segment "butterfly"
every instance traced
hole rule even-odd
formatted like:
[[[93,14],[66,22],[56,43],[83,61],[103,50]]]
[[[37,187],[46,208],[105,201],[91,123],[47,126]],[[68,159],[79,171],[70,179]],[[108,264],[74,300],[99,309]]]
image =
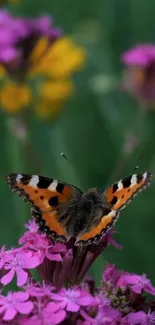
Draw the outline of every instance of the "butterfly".
[[[103,192],[93,188],[84,193],[75,186],[50,178],[36,175],[20,174],[11,174],[6,177],[7,182],[12,191],[17,193],[17,195],[22,197],[31,204],[31,211],[32,215],[39,227],[40,232],[45,233],[57,241],[66,242],[72,237],[76,237],[75,245],[87,245],[97,243],[98,240],[101,239],[114,224],[118,218],[120,210],[124,208],[136,195],[150,185],[153,175],[153,174],[149,172],[134,174],[117,182],[110,186]]]

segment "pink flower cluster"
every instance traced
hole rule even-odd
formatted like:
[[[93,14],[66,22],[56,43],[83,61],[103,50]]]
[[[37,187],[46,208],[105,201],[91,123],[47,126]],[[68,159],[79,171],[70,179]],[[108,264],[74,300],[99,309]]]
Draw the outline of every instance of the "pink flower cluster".
[[[0,304],[0,325],[53,325],[57,324],[68,325],[132,325],[136,324],[151,325],[155,324],[155,289],[145,275],[140,276],[117,270],[114,265],[107,265],[103,275],[103,280],[100,287],[96,288],[94,281],[90,278],[86,277],[86,273],[91,264],[108,243],[113,241],[110,234],[101,240],[98,244],[81,248],[76,247],[73,242],[65,244],[55,243],[44,235],[38,233],[38,226],[31,220],[27,226],[28,230],[19,240],[20,247],[9,250],[6,250],[5,246],[2,247],[0,253],[0,281],[1,285]],[[12,281],[16,277],[17,286],[19,291],[3,294],[3,288]],[[37,268],[42,278],[42,282],[37,282],[30,271]],[[145,293],[149,294],[151,298],[146,298]]]
[[[31,41],[31,48],[34,42],[34,45],[36,41],[39,37],[46,36],[51,43],[61,36],[61,31],[59,28],[55,28],[52,24],[51,18],[47,16],[42,16],[36,19],[20,18],[15,17],[6,10],[1,9],[0,12],[0,63],[5,64],[9,63],[14,61],[14,63],[17,61],[21,62],[24,58],[23,59],[24,43],[27,51],[30,46]]]
[[[124,79],[122,83],[123,88],[131,92],[135,97],[142,102],[149,103],[154,103],[155,97],[155,82],[154,84],[155,76],[155,44],[137,44],[136,46],[128,50],[121,55],[121,60],[126,67],[124,75]]]

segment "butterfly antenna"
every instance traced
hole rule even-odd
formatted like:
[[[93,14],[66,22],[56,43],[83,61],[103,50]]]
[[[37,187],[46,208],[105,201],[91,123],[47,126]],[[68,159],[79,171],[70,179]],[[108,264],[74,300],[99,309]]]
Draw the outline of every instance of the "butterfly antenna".
[[[67,162],[68,160],[67,156],[63,153],[61,153],[62,158],[64,158]]]
[[[136,165],[132,172],[134,172],[132,173],[136,172],[139,168],[138,164],[137,167]]]

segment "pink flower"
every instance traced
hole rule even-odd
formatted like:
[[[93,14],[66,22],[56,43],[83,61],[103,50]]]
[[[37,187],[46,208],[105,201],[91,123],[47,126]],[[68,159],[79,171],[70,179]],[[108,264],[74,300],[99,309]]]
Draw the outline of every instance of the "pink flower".
[[[124,89],[128,90],[132,93],[139,99],[149,102],[155,100],[155,49],[155,45],[151,44],[140,44],[130,49],[122,54],[121,59],[123,63],[127,66],[125,73],[124,79],[122,83]]]
[[[97,315],[93,324],[96,325],[116,325],[120,323],[121,317],[121,313],[113,308],[109,306],[106,306],[102,308],[101,306],[99,309],[99,311]]]
[[[96,299],[90,294],[86,291],[77,287],[73,287],[72,289],[61,289],[59,293],[58,291],[58,294],[52,294],[52,298],[56,301],[59,301],[61,307],[66,309],[67,311],[74,312],[78,312],[80,309],[80,307],[96,306],[98,303]]]
[[[53,325],[62,324],[63,321],[66,317],[66,312],[62,309],[61,309],[59,305],[53,302],[49,302],[46,306],[46,307],[41,310],[40,311],[37,315],[34,315],[30,317],[25,318],[21,323],[20,321],[20,325]]]
[[[12,251],[6,251],[5,245],[3,246],[2,247],[0,251],[0,269],[2,269],[7,261],[11,260],[12,258],[10,252]]]
[[[55,288],[51,285],[46,285],[43,281],[43,285],[42,285],[39,283],[29,283],[26,285],[26,289],[30,296],[35,297],[47,297],[51,298],[52,294],[52,292]]]
[[[146,312],[141,311],[137,312],[129,313],[126,317],[127,321],[128,319],[129,324],[136,325],[142,324],[143,325],[154,325],[155,323],[155,312],[151,313],[149,312],[148,314],[144,313]]]
[[[11,320],[15,317],[17,313],[25,314],[26,315],[30,313],[33,309],[33,304],[31,301],[27,301],[29,297],[29,294],[25,292],[16,292],[14,293],[10,292],[6,297],[1,295],[0,298],[0,314],[3,314],[3,320],[7,321]]]
[[[39,236],[38,231],[38,227],[34,221],[35,220],[30,220],[28,224],[25,224],[25,227],[28,228],[28,231],[25,232],[23,236],[19,239],[19,244],[24,244],[28,243],[30,246],[31,241],[33,243],[35,239],[35,238]]]
[[[20,251],[16,253],[13,253],[13,250],[11,255],[10,253],[11,259],[11,260],[6,262],[4,266],[4,267],[5,270],[9,270],[9,272],[1,278],[1,282],[4,286],[5,285],[11,282],[15,274],[16,274],[17,278],[17,284],[18,286],[22,286],[27,281],[28,277],[28,272],[25,271],[25,269],[32,269],[36,267],[40,264],[40,261],[38,257],[33,255],[31,252],[28,252]]]
[[[143,290],[148,293],[155,295],[155,289],[152,285],[150,280],[147,279],[145,275],[139,276],[141,275],[132,274],[128,274],[126,273],[120,277],[117,283],[117,287],[122,287],[129,286],[132,290],[134,292],[138,294],[141,294]]]
[[[110,281],[112,284],[116,285],[117,282],[122,274],[122,271],[117,270],[115,265],[113,264],[107,264],[106,267],[105,271],[103,273],[103,277],[102,275],[104,282],[106,282]]]
[[[40,260],[40,265],[44,260],[45,258],[50,259],[48,260],[60,262],[62,259],[60,253],[64,251],[65,249],[65,245],[60,243],[55,243],[51,241],[50,245],[49,242],[49,240],[43,235],[37,235],[33,244],[34,245],[30,245],[30,249],[32,249],[35,253],[36,251],[36,256],[38,256]]]

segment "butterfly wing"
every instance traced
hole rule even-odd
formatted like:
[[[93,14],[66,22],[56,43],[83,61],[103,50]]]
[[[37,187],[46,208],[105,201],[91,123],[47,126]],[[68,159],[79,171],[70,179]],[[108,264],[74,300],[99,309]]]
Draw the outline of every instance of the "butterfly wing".
[[[47,233],[51,236],[56,240],[67,241],[67,234],[65,229],[59,221],[59,217],[57,209],[59,205],[65,204],[77,195],[82,193],[79,189],[71,185],[53,179],[40,176],[36,175],[16,174],[9,174],[6,178],[8,184],[12,191],[16,193],[20,196],[26,201],[30,202],[32,206],[31,211],[33,216],[38,224],[41,231]]]
[[[95,227],[93,226],[89,231],[82,234],[77,239],[76,245],[81,245],[94,243],[106,233],[108,229],[112,227],[116,221],[119,215],[119,211],[124,208],[125,208],[126,204],[130,202],[138,193],[142,191],[150,185],[153,175],[152,173],[146,172],[142,174],[135,174],[121,180],[114,184],[104,191],[103,195],[103,199],[106,203],[109,209],[103,209],[103,216],[99,219],[99,223]]]
[[[124,208],[138,193],[142,191],[150,185],[153,175],[154,174],[147,172],[139,174],[134,174],[128,177],[123,179],[109,187],[104,193],[106,199],[109,204],[111,204],[113,210],[118,211]]]

